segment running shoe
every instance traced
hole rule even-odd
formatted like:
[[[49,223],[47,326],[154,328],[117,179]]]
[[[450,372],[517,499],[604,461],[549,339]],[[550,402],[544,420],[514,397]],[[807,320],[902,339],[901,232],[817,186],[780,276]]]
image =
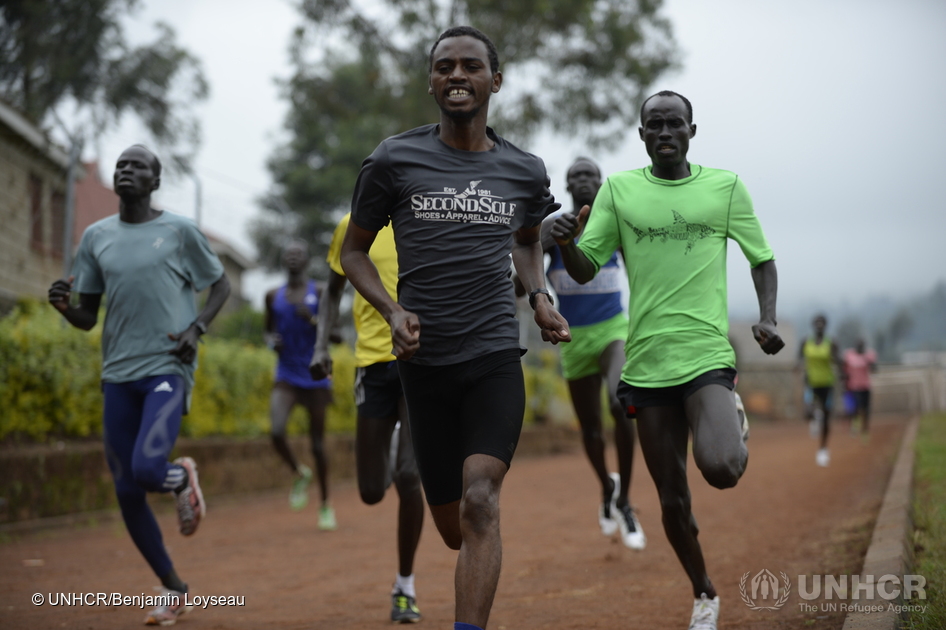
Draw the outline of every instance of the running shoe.
[[[830,460],[830,456],[828,448],[822,448],[817,451],[816,457],[816,462],[818,466],[825,467],[829,466]]]
[[[167,589],[163,589],[161,595],[163,603],[146,615],[145,625],[151,625],[170,626],[175,624],[178,617],[192,610],[193,606],[189,604],[185,605],[186,598],[186,594],[176,591]]]
[[[749,425],[742,399],[738,393],[734,392],[734,394],[736,405],[737,413],[740,420],[742,434],[742,438],[744,442],[748,440],[749,436]]]
[[[416,623],[420,621],[421,615],[416,603],[415,597],[407,595],[399,590],[392,595],[391,621],[395,623]]]
[[[191,457],[181,457],[172,462],[181,466],[188,472],[188,482],[185,488],[176,494],[176,503],[179,525],[179,530],[182,535],[189,536],[195,533],[202,518],[206,513],[206,507],[199,484],[196,464]]]
[[[611,536],[615,534],[620,526],[616,517],[617,511],[616,504],[616,500],[620,492],[620,477],[618,473],[609,473],[609,476],[613,483],[613,489],[610,500],[601,504],[598,511],[599,524],[602,532],[605,536]]]
[[[638,550],[643,550],[646,545],[646,539],[641,526],[632,508],[628,504],[620,507],[616,508],[616,514],[620,529],[622,541],[625,546],[631,549]]]
[[[717,630],[717,624],[719,613],[719,599],[718,595],[710,600],[704,592],[699,598],[695,600],[688,630]]]
[[[300,464],[298,468],[299,476],[293,483],[292,487],[289,494],[289,504],[292,510],[298,511],[304,508],[308,502],[308,488],[313,476],[311,469],[304,464]]]
[[[337,529],[337,523],[334,510],[329,504],[323,504],[320,509],[319,516],[319,529],[325,531],[333,531]]]

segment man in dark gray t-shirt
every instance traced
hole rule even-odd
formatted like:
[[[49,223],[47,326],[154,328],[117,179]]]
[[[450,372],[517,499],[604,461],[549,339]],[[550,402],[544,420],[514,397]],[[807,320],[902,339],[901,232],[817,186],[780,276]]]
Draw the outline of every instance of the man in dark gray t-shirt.
[[[455,27],[443,33],[430,51],[429,91],[441,109],[440,124],[421,127],[385,140],[364,163],[353,196],[351,220],[341,250],[341,265],[352,284],[385,318],[391,328],[417,460],[431,514],[446,545],[459,551],[456,575],[456,630],[485,628],[499,578],[502,550],[499,528],[499,493],[519,438],[525,402],[514,291],[510,276],[510,256],[529,295],[543,339],[554,343],[570,341],[567,323],[554,308],[544,284],[543,256],[538,234],[543,217],[559,207],[550,193],[544,162],[502,139],[486,126],[489,98],[502,84],[495,45],[481,32],[470,27]],[[390,220],[393,226],[399,264],[398,301],[389,297],[367,253],[376,235]]]

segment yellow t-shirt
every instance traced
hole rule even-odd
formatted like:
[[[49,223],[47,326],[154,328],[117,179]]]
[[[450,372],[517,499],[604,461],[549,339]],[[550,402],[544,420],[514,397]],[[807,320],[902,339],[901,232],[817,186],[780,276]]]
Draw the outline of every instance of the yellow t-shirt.
[[[393,361],[396,357],[392,353],[392,343],[390,327],[378,311],[356,291],[353,306],[353,313],[357,338],[355,348],[355,367],[364,367],[377,363]],[[377,236],[369,251],[369,256],[377,268],[383,284],[392,299],[397,300],[398,263],[393,230],[390,223],[378,232]],[[340,250],[350,219],[350,213],[344,216],[336,228],[328,252],[327,261],[331,269],[341,275],[345,275],[340,262]]]

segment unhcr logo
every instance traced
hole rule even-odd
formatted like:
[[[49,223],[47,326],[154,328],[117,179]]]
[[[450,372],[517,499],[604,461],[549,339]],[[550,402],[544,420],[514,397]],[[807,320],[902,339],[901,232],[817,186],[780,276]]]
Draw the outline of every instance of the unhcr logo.
[[[779,610],[787,602],[791,589],[791,583],[788,577],[784,572],[780,572],[781,581],[769,569],[762,569],[749,580],[749,590],[747,591],[747,581],[751,572],[745,572],[740,581],[740,592],[743,602],[752,610]]]

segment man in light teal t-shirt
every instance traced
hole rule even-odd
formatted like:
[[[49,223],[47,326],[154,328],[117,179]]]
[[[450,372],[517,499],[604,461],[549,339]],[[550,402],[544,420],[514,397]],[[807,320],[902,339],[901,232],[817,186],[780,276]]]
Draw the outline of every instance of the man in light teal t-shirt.
[[[685,160],[689,145],[696,132],[689,100],[669,90],[648,98],[642,107],[640,134],[653,165],[609,176],[600,189],[591,213],[586,205],[578,215],[564,214],[551,229],[568,273],[579,283],[589,282],[618,248],[623,248],[630,289],[628,337],[624,348],[627,359],[618,392],[625,404],[637,409],[639,443],[661,499],[664,529],[690,579],[695,596],[690,627],[716,628],[720,602],[707,573],[690,504],[686,473],[688,432],[693,434],[693,456],[705,479],[716,488],[734,487],[745,470],[747,426],[743,428],[733,391],[735,383],[735,356],[728,339],[726,256],[728,239],[736,240],[749,262],[760,305],[760,321],[752,330],[765,353],[774,354],[784,346],[776,328],[775,312],[777,280],[774,256],[763,234],[745,186],[733,172],[702,167]]]
[[[103,293],[107,304],[102,334],[104,411],[103,428],[106,455],[126,527],[137,547],[167,590],[168,600],[147,615],[148,625],[169,625],[190,608],[185,603],[188,587],[175,572],[153,514],[146,500],[146,491],[175,492],[180,533],[193,535],[205,510],[194,461],[187,456],[168,462],[186,409],[196,364],[198,340],[228,297],[230,288],[222,266],[193,220],[151,208],[151,193],[160,186],[161,161],[147,149],[137,144],[124,151],[115,166],[114,189],[121,199],[119,212],[86,228],[75,259],[72,278],[55,281],[49,291],[49,301],[73,326],[87,331],[95,326]],[[204,308],[198,313],[195,306],[195,292],[211,287]],[[70,305],[71,292],[79,293],[78,305]]]

